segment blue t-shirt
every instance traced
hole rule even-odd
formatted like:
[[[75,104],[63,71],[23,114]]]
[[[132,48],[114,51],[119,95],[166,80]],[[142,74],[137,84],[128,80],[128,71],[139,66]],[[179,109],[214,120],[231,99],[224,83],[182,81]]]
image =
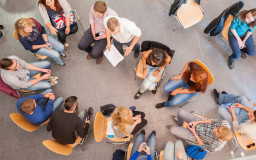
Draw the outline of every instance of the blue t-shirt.
[[[34,124],[37,125],[39,125],[46,121],[50,116],[52,112],[53,106],[53,100],[49,99],[49,100],[45,108],[45,110],[43,110],[44,106],[40,106],[37,102],[45,97],[41,94],[38,95],[34,95],[23,98],[20,98],[17,103],[17,108],[20,113],[21,114],[29,121]],[[20,106],[23,101],[27,99],[33,99],[35,100],[37,104],[34,110],[33,114],[25,114],[21,111]]]
[[[236,31],[239,37],[245,36],[248,31],[252,33],[256,27],[256,25],[254,28],[250,28],[246,21],[244,22],[242,22],[240,17],[236,18],[235,16],[235,18],[232,20],[231,25],[229,29],[229,35],[233,35],[233,32],[232,34],[231,29],[233,30],[237,30]],[[235,15],[237,16],[239,14]]]

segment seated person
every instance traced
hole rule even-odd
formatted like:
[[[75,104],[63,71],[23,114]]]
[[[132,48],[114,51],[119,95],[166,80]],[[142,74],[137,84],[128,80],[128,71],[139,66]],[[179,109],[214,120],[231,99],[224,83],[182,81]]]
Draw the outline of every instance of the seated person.
[[[66,99],[64,104],[65,108],[64,110],[59,110],[52,113],[50,121],[47,127],[47,131],[52,131],[52,135],[55,140],[61,144],[65,145],[66,144],[73,144],[76,140],[77,136],[82,137],[80,138],[85,138],[85,137],[88,133],[89,126],[90,122],[90,116],[91,118],[93,112],[93,108],[90,107],[88,110],[80,111],[78,110],[78,106],[77,97],[73,96],[71,96]],[[84,139],[81,141],[82,143]]]
[[[166,66],[170,63],[172,58],[167,53],[167,52],[161,49],[155,48],[142,52],[142,59],[143,71],[144,79],[140,89],[139,90],[135,95],[134,98],[137,99],[147,90],[152,90],[152,94],[156,94],[157,89],[155,81],[161,76],[165,66]]]
[[[46,34],[45,28],[38,22],[35,19],[31,18],[22,18],[18,20],[17,20],[15,24],[15,30],[18,34],[18,37],[20,42],[26,50],[30,50],[33,53],[37,53],[38,55],[42,55],[47,56],[51,58],[58,64],[62,66],[66,66],[66,64],[61,60],[60,55],[64,57],[66,60],[67,56],[64,52],[64,48],[63,44],[62,44],[52,36],[48,34]]]
[[[100,64],[102,62],[103,58],[103,51],[106,47],[107,44],[106,33],[104,25],[104,18],[110,15],[118,16],[117,15],[117,13],[113,10],[107,7],[107,5],[102,1],[96,1],[94,5],[91,8],[89,16],[90,27],[84,34],[78,45],[78,49],[88,52],[87,58],[88,60],[92,58],[97,59],[95,63]],[[94,43],[94,44],[93,48],[91,45]]]
[[[256,142],[256,133],[255,135],[256,129],[256,108],[249,101],[246,97],[242,96],[232,95],[234,94],[228,94],[224,91],[222,91],[222,95],[221,93],[220,95],[216,89],[214,89],[214,96],[216,101],[219,105],[219,109],[218,111],[221,116],[231,124],[233,124],[233,128],[236,132],[241,134],[243,136],[247,137]]]
[[[161,103],[156,104],[156,108],[169,107],[174,107],[186,102],[187,101],[194,96],[200,92],[204,93],[206,91],[208,84],[208,74],[202,67],[197,64],[193,62],[187,62],[184,67],[181,73],[180,74],[175,76],[166,83],[163,88],[165,92],[169,93],[168,101]],[[181,87],[183,87],[183,89],[181,90],[177,90]]]
[[[154,160],[155,154],[156,136],[156,132],[154,131],[151,132],[148,138],[147,143],[144,142],[145,132],[143,129],[140,134],[136,137],[133,147],[132,147],[130,160]]]
[[[134,134],[144,127],[147,123],[147,120],[143,119],[145,118],[145,113],[137,111],[132,111],[126,107],[120,106],[121,107],[117,107],[113,112],[111,116],[113,129],[114,132],[116,137],[124,138],[125,137],[129,137],[131,138],[133,134]]]
[[[193,143],[197,143],[205,150],[211,152],[215,152],[220,150],[225,146],[226,142],[232,140],[233,138],[233,132],[231,131],[229,123],[226,120],[210,119],[203,120],[195,115],[194,114],[182,109],[177,110],[177,115],[178,119],[177,123],[181,126],[183,125],[184,121],[187,122],[187,126],[185,128],[183,127],[179,127],[173,126],[170,128],[170,132],[174,135],[181,138],[185,139]]]
[[[1,77],[3,81],[14,89],[27,90],[37,90],[48,89],[52,86],[57,84],[57,81],[56,81],[58,77],[49,77],[51,76],[50,63],[49,61],[41,61],[33,62],[30,64],[21,59],[16,56],[9,56],[8,58],[4,58],[0,60],[1,72]],[[35,78],[37,79],[31,78],[35,75],[36,75],[41,72],[45,74],[40,77],[41,78]],[[50,80],[51,78],[51,83],[45,80]]]
[[[63,102],[63,97],[55,98],[55,96],[52,92],[52,89],[48,89],[38,95],[34,95],[23,98],[20,98],[17,103],[17,108],[18,110],[27,120],[36,125],[39,125],[48,120],[52,112],[56,110],[60,107]]]
[[[184,146],[181,140],[177,140],[174,146],[173,142],[169,141],[167,143],[165,147],[163,156],[163,160],[188,160],[188,158],[185,152]]]

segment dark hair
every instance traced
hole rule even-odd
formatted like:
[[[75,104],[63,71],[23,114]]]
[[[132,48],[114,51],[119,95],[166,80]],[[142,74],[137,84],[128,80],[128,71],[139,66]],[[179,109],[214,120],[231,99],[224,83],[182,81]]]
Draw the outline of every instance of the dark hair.
[[[253,113],[254,117],[254,122],[256,122],[256,111],[255,109]]]
[[[147,58],[148,64],[151,64],[152,62],[152,60],[155,64],[156,65],[159,67],[163,66],[166,62],[166,56],[167,58],[166,53],[167,55],[166,51],[162,50],[163,49],[153,48],[151,53],[150,54],[148,60]]]
[[[30,98],[31,99],[27,99],[22,102],[20,106],[21,111],[25,114],[29,114],[33,112],[36,106],[35,107],[35,103],[34,100]]]
[[[100,12],[98,13],[104,14],[105,13],[107,9],[107,4],[106,6],[105,2],[101,1],[97,1],[97,3],[96,1],[93,8],[95,12]]]
[[[13,63],[14,62],[10,59],[8,58],[4,58],[0,61],[0,65],[2,69],[8,70],[8,66],[9,68]]]
[[[63,9],[60,4],[58,0],[54,0],[55,2],[54,6],[56,7],[56,11],[59,13],[60,13],[64,10]],[[46,8],[50,9],[50,7],[46,4],[46,0],[39,0],[38,5],[40,4],[44,6]]]
[[[254,19],[255,20],[247,25],[251,28],[254,28],[256,25],[256,8],[253,9],[249,10],[244,10],[239,13],[240,14],[235,17],[238,18],[240,17],[242,22],[245,22],[246,16],[250,11]]]
[[[74,105],[77,101],[77,97],[75,96],[71,96],[69,97],[65,100],[65,104],[64,105],[66,110],[70,110]]]

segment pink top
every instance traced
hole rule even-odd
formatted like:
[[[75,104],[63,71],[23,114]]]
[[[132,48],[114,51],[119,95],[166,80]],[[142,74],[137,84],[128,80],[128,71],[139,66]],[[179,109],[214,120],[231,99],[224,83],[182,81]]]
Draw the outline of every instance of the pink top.
[[[98,33],[98,31],[100,35],[98,36],[102,36],[106,35],[105,31],[104,22],[104,18],[110,15],[114,16],[118,16],[116,12],[113,10],[109,8],[107,8],[106,12],[105,12],[103,17],[99,18],[95,16],[93,7],[92,5],[91,10],[89,16],[89,22],[90,24],[94,24],[95,26],[95,32]]]

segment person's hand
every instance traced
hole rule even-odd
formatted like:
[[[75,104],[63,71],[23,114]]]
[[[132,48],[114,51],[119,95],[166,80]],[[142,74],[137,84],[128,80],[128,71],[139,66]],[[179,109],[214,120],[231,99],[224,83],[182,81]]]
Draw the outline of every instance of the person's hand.
[[[124,56],[128,56],[131,52],[133,48],[130,47],[126,47],[125,50],[126,50]]]
[[[244,48],[245,46],[245,42],[244,44],[242,40],[238,40],[238,44],[240,49]]]
[[[232,106],[230,106],[229,105],[228,110],[231,114],[234,114],[234,111]]]
[[[95,40],[99,40],[105,38],[105,36],[99,36],[94,38]]]
[[[48,74],[52,73],[51,72],[51,70],[49,69],[43,69],[40,71]]]
[[[191,125],[195,126],[199,123],[201,122],[199,121],[193,121],[195,122],[190,122]]]
[[[143,69],[143,76],[146,77],[147,75],[147,69],[145,69],[147,68]]]
[[[160,72],[159,70],[156,70],[153,74],[154,77],[158,77]]]
[[[90,120],[86,119],[88,118],[86,116],[85,123],[86,123],[90,124]]]
[[[182,148],[179,148],[177,153],[176,154],[176,158],[177,156],[178,160],[182,160],[184,150],[183,152]]]
[[[240,103],[235,103],[234,106],[236,108],[243,108],[243,105],[239,104]]]
[[[146,147],[146,148],[145,152],[148,154],[146,155],[150,155],[150,149],[147,145]]]
[[[132,118],[135,120],[141,119],[141,115],[136,115],[136,116]]]
[[[41,77],[43,80],[48,79],[50,79],[48,78],[52,75],[51,74],[47,74],[49,73],[45,74]]]
[[[53,93],[49,96],[49,100],[50,99],[54,101],[55,99],[55,95]]]
[[[70,26],[68,27],[66,27],[65,32],[65,33],[67,36],[70,32]]]
[[[173,90],[171,93],[172,96],[174,96],[178,94],[178,91],[177,90]]]
[[[49,98],[51,94],[52,95],[54,93],[47,93],[42,95],[46,98]]]
[[[174,76],[171,80],[175,81],[177,81],[175,80],[180,81],[182,77],[183,76],[179,74],[179,75]]]
[[[188,122],[186,127],[193,133],[195,133],[195,126],[194,124],[191,128],[189,125],[189,124]]]
[[[138,119],[134,122],[137,124],[141,123],[142,119],[141,121],[141,118]]]
[[[50,49],[50,51],[53,47],[51,43],[47,42],[46,44],[48,49]]]
[[[58,30],[54,27],[52,27],[54,26],[50,27],[50,30],[53,35],[57,35]]]
[[[111,45],[111,43],[107,43],[106,48],[109,52],[110,51]]]
[[[138,148],[138,152],[140,152],[144,150],[143,146],[145,146],[143,145],[147,143],[143,142],[142,142]]]

